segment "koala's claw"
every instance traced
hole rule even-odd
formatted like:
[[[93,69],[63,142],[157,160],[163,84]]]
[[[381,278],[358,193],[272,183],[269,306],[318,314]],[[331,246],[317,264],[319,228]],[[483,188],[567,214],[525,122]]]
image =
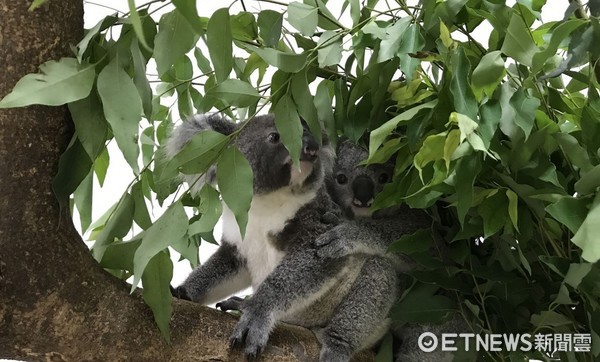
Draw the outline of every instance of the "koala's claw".
[[[170,285],[169,285],[171,293],[171,295],[175,297],[180,299],[187,300],[191,301],[191,299],[183,286],[179,286],[175,288]]]
[[[243,307],[244,299],[236,296],[232,296],[234,297],[231,297],[226,300],[216,303],[215,307],[222,310],[223,311],[230,311],[232,310],[241,312]]]
[[[266,344],[268,339],[269,331],[267,325],[264,324],[262,319],[258,318],[252,318],[244,314],[236,326],[229,340],[230,348],[232,349],[244,345],[244,353],[249,361],[258,359]]]

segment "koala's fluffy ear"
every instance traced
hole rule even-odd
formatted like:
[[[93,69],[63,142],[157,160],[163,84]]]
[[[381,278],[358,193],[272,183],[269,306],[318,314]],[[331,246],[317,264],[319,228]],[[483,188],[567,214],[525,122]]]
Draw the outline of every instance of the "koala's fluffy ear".
[[[190,120],[184,122],[176,128],[173,131],[167,143],[166,148],[167,154],[169,158],[174,157],[185,145],[193,136],[202,131],[207,130],[212,130],[225,135],[230,135],[237,129],[238,125],[230,120],[218,114],[201,114],[193,116]]]

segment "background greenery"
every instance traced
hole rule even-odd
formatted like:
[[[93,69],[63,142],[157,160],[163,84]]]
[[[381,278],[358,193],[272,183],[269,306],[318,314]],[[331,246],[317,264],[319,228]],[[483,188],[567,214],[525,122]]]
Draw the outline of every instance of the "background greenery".
[[[68,104],[77,131],[62,159],[54,187],[57,196],[71,195],[72,204],[95,243],[91,251],[102,266],[121,278],[134,277],[133,289],[142,280],[144,298],[153,310],[159,328],[169,339],[171,261],[167,247],[174,248],[193,265],[197,265],[200,240],[215,242],[211,232],[221,213],[220,194],[243,226],[251,192],[251,174],[245,161],[224,136],[213,133],[200,134],[172,161],[164,159],[164,144],[173,121],[196,113],[222,111],[234,119],[245,119],[259,112],[274,112],[282,138],[295,160],[299,156],[302,116],[315,134],[325,131],[334,139],[342,135],[369,145],[369,162],[382,162],[397,154],[394,179],[377,198],[375,208],[405,202],[415,208],[428,208],[436,220],[433,228],[400,239],[391,249],[411,254],[421,267],[410,275],[415,281],[391,313],[396,322],[438,323],[460,313],[475,333],[592,333],[592,353],[555,353],[562,360],[593,360],[600,355],[600,241],[600,195],[600,98],[598,92],[600,28],[600,4],[595,0],[584,6],[572,1],[562,21],[541,23],[544,1],[521,0],[512,6],[498,0],[424,0],[417,3],[348,0],[343,2],[312,0],[282,4],[269,0],[240,2],[212,13],[198,15],[193,1],[152,1],[139,7],[129,0],[130,12],[106,17],[90,30],[73,50],[73,57],[44,63],[39,74],[26,75],[1,102],[0,107]],[[92,223],[93,177],[102,184],[110,161],[105,145],[115,141],[135,175],[127,191],[105,215]],[[177,173],[201,173],[216,162],[219,191],[204,185],[195,199],[178,187]],[[454,265],[448,268],[424,251],[435,237],[449,244]],[[496,360],[548,359],[539,352],[481,352],[481,358]],[[153,222],[148,209],[148,200],[171,203],[164,214]],[[470,34],[479,27],[491,28],[487,44],[479,44]],[[253,11],[249,4],[269,3],[274,10]],[[156,19],[151,15],[169,5],[173,9]],[[123,240],[135,228],[136,236]],[[188,221],[186,208],[195,214]],[[385,360],[385,346],[378,358]]]

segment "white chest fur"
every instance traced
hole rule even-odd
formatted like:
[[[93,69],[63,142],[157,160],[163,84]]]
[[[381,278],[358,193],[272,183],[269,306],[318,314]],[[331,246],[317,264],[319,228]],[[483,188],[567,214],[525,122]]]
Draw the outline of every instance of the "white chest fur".
[[[288,221],[295,216],[299,209],[316,197],[316,191],[300,194],[293,194],[290,188],[284,188],[272,193],[264,195],[254,195],[248,215],[248,222],[245,235],[242,239],[234,214],[224,203],[223,208],[223,239],[235,245],[240,253],[246,260],[254,290],[281,261],[285,254],[276,248],[269,239],[270,235],[275,235],[282,230]]]

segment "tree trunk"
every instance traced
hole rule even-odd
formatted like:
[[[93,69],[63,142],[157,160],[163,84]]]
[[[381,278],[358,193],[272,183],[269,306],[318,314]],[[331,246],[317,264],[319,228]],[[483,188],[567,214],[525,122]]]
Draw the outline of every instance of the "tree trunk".
[[[51,181],[57,170],[59,157],[72,135],[72,123],[66,107],[34,107],[0,110],[0,250],[0,358],[19,358],[27,360],[77,361],[86,360],[117,361],[122,360],[181,361],[194,360],[219,361],[242,360],[240,352],[229,352],[227,341],[236,319],[224,313],[183,301],[174,301],[174,311],[171,323],[172,344],[165,342],[153,320],[152,313],[137,294],[129,295],[127,286],[101,269],[92,257],[73,226],[68,210],[61,211],[51,189]],[[82,18],[83,10],[82,0],[51,0],[33,12],[26,11],[29,5],[26,1],[0,0],[0,63],[4,68],[0,82],[0,98],[6,95],[23,75],[36,71],[38,66],[45,61],[71,55],[70,46],[76,44],[83,34]],[[264,361],[314,360],[318,355],[319,347],[312,333],[300,327],[282,326],[275,331],[264,354]],[[360,359],[372,359],[372,354],[364,354]]]

